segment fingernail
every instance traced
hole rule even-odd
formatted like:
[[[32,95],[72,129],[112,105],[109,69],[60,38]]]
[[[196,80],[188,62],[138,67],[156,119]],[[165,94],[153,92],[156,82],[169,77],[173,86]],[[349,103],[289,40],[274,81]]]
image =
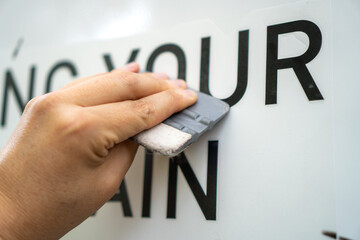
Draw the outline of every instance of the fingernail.
[[[169,78],[167,74],[166,73],[158,72],[157,73],[153,73],[154,76],[161,79],[168,79]]]
[[[196,92],[192,91],[194,90],[187,89],[183,91],[186,92],[184,93],[192,98],[197,98],[197,96]]]
[[[135,62],[132,62],[124,66],[125,69],[131,71],[135,70],[138,66],[139,65]]]
[[[169,83],[174,86],[175,86],[175,87],[186,88],[186,84],[184,80],[169,80]]]

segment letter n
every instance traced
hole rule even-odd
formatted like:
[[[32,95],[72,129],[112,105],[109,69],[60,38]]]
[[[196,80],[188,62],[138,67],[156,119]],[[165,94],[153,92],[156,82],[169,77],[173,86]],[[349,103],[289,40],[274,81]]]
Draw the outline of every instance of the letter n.
[[[36,66],[32,66],[30,70],[30,78],[28,94],[28,98],[24,100],[20,93],[20,92],[12,73],[10,70],[7,70],[5,76],[5,82],[3,95],[2,110],[1,126],[4,127],[6,124],[7,107],[8,103],[8,93],[11,89],[12,90],[14,94],[16,102],[21,112],[21,114],[24,110],[27,103],[33,96],[35,81]]]
[[[186,157],[184,153],[170,159],[169,173],[168,192],[167,214],[167,218],[176,218],[176,204],[177,182],[177,167],[179,166],[190,188],[204,215],[207,220],[216,220],[216,209],[217,187],[217,176],[218,154],[218,141],[209,141],[208,146],[208,155],[207,178],[207,190],[206,194],[205,194]]]

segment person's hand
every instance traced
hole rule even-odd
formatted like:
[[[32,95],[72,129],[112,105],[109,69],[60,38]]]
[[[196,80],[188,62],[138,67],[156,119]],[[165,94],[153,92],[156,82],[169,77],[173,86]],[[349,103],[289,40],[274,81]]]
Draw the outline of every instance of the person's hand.
[[[130,166],[137,150],[137,144],[128,139],[132,136],[161,122],[172,114],[189,106],[196,101],[196,94],[190,90],[185,90],[186,84],[181,80],[168,80],[166,74],[138,73],[139,65],[132,63],[121,69],[77,80],[57,91],[35,98],[28,103],[18,126],[8,142],[0,153],[0,239],[58,239],[83,221],[98,209],[116,193],[123,178]]]

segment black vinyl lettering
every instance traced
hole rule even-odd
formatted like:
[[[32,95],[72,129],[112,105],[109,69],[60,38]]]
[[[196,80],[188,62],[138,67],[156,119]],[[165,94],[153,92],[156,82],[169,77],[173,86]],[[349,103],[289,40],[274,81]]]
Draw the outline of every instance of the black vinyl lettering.
[[[313,79],[306,65],[316,57],[320,50],[322,42],[322,37],[321,32],[318,26],[312,22],[304,20],[303,20],[268,26],[267,31],[267,53],[266,76],[266,97],[265,104],[277,104],[277,71],[280,69],[293,68],[296,75],[309,101],[318,100],[322,100],[324,99]],[[284,59],[278,59],[278,36],[281,34],[295,32],[297,31],[304,32],[309,38],[309,47],[303,55]]]
[[[239,101],[240,101],[246,91],[248,79],[248,69],[249,35],[249,29],[244,31],[239,31],[238,40],[238,56],[237,79],[237,84],[235,90],[231,96],[223,100],[231,106],[235,105]],[[201,61],[200,66],[201,64],[200,75],[200,91],[211,95],[209,88],[209,76],[210,54],[210,37],[202,38],[201,47]]]
[[[204,192],[189,163],[184,153],[170,159],[169,173],[168,194],[168,199],[167,218],[176,218],[176,200],[177,178],[177,166],[179,166],[183,173],[185,178],[199,205],[204,215],[207,220],[216,220],[216,206],[217,184],[217,176],[218,154],[218,141],[209,141],[208,146],[208,156],[207,179],[207,190],[206,195]]]
[[[114,65],[111,59],[111,55],[109,54],[104,54],[103,56],[106,66],[106,67],[109,72],[113,70],[114,69],[115,69]],[[135,61],[138,54],[140,50],[141,49],[135,49],[133,50],[132,50],[131,54],[127,62],[129,62],[127,63],[133,62]]]
[[[62,68],[66,68],[69,69],[70,72],[73,77],[76,77],[77,75],[77,71],[74,65],[74,64],[69,61],[61,61],[54,65],[49,72],[46,82],[45,94],[51,91],[51,86],[53,77],[56,72],[57,71]]]
[[[167,209],[167,218],[176,218],[176,204],[177,186],[177,175],[178,175],[176,159],[174,158],[170,158],[168,181],[168,190]]]
[[[24,38],[19,38],[15,48],[13,52],[12,57],[14,60],[19,54],[19,53],[24,41]]]
[[[147,63],[146,70],[150,72],[154,71],[153,70],[153,66],[157,57],[163,53],[167,52],[171,52],[172,53],[176,56],[178,63],[178,78],[181,79],[186,80],[186,59],[184,51],[182,50],[180,46],[173,44],[164,44],[159,47],[152,52]]]
[[[109,54],[104,54],[103,56],[106,66],[106,67],[109,72],[113,70],[115,68],[113,64],[111,59],[111,55]]]
[[[150,217],[151,196],[152,181],[153,163],[153,155],[151,151],[146,150],[145,157],[145,162],[144,177],[143,196],[142,213],[142,217]]]
[[[125,180],[124,178],[119,188],[119,192],[112,197],[109,201],[119,201],[122,203],[123,213],[125,217],[131,217],[133,216],[132,212],[128,195],[126,185]]]
[[[132,52],[128,60],[128,63],[133,62],[135,61],[140,50],[141,49],[135,49],[133,50],[132,51]]]
[[[15,96],[15,98],[21,112],[23,112],[28,101],[32,98],[33,98],[35,81],[36,67],[37,66],[32,66],[30,69],[30,77],[28,96],[27,100],[23,100],[22,96],[21,95],[17,84],[10,69],[6,71],[5,76],[5,82],[3,95],[2,112],[1,125],[3,128],[6,124],[7,107],[8,103],[8,93],[11,89],[12,90]]]
[[[333,239],[346,240],[352,240],[350,239],[345,237],[339,236],[338,238],[338,234],[336,232],[330,231],[322,231],[322,233],[323,235]]]
[[[146,70],[152,72],[155,61],[157,57],[163,53],[168,52],[173,53],[177,59],[178,65],[178,72],[177,77],[180,79],[186,80],[186,59],[184,51],[178,45],[172,44],[165,44],[160,46],[152,52],[147,63]],[[175,168],[175,172],[169,172],[169,184],[172,183],[173,188],[169,186],[168,199],[168,217],[169,215],[169,202],[173,204],[175,208],[176,193],[176,182],[177,176],[176,165]],[[146,196],[144,194],[143,205],[143,217],[150,217],[150,196]],[[152,153],[148,153],[147,157],[152,159]],[[146,189],[149,193],[148,194],[150,195],[152,189]],[[169,171],[173,170],[170,165]],[[175,209],[170,212],[173,212],[175,216]],[[175,193],[175,199],[172,199],[174,196]],[[144,193],[145,193],[145,185],[144,187]],[[175,184],[173,184],[173,181],[175,181]],[[169,200],[170,197],[170,202]]]

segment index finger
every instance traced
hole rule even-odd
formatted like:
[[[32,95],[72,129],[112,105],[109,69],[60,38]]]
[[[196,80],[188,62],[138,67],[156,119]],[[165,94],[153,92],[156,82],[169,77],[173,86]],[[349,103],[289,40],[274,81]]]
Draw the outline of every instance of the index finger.
[[[72,87],[79,84],[89,80],[109,74],[109,72],[103,72],[105,73],[100,73],[95,75],[82,78],[75,80],[69,83],[61,88],[59,89],[61,90]],[[121,72],[128,71],[136,73],[138,73],[140,69],[138,64],[134,62],[133,62],[121,67],[114,70],[113,71]]]
[[[142,131],[150,128],[158,124],[170,116],[174,113],[182,110],[196,102],[197,96],[195,92],[191,90],[177,89],[168,89],[170,90],[160,92],[135,101],[126,101],[118,103],[114,103],[86,108],[97,116],[102,116],[103,123],[101,124],[105,129],[101,133],[115,133],[115,135],[111,134],[111,136],[117,138],[108,141],[114,141],[115,144],[123,141],[133,136]]]
[[[67,89],[63,90],[65,100],[73,104],[85,107],[117,102],[128,100],[134,100],[154,94],[175,87],[186,88],[186,83],[181,80],[170,81],[167,79],[167,75],[162,75],[158,76],[151,73],[146,73],[138,74],[126,71],[124,72],[114,71],[106,75],[97,77],[89,80]]]

